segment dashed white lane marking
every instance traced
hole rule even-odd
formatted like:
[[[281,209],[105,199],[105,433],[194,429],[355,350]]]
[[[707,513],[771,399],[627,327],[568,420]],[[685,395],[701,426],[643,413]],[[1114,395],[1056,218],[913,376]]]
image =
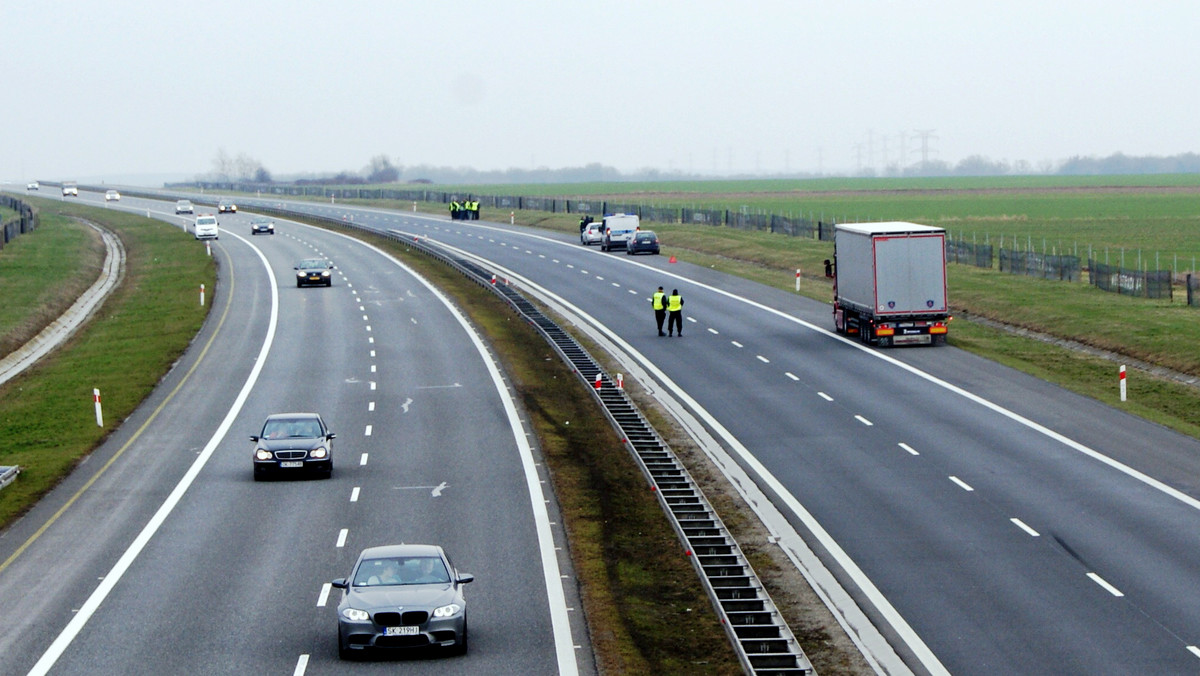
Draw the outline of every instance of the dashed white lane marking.
[[[761,355],[756,355],[757,359],[764,363],[770,363],[769,359]]]
[[[360,466],[363,466],[367,464],[368,458],[368,453],[363,452],[361,456],[360,461]]]
[[[789,378],[794,381],[798,381],[799,379],[798,377],[790,372],[785,372],[785,376]]]
[[[377,383],[374,381],[370,381],[369,389],[373,391],[377,389]]]
[[[730,343],[736,347],[741,348],[745,347],[742,344],[737,341],[731,341],[732,342]]]
[[[318,607],[324,607],[326,604],[332,587],[330,583],[324,583],[320,592],[317,604]]]
[[[637,291],[633,289],[629,289],[628,291],[630,294],[637,295]]]
[[[715,335],[719,335],[719,333],[716,329],[710,328],[706,329],[711,333]]]
[[[344,548],[345,544],[348,534],[348,529],[341,529],[338,536],[336,544],[336,548]]]
[[[357,486],[352,489],[350,500],[350,502],[357,502],[360,494],[360,487]]]
[[[823,392],[818,392],[817,394],[824,399],[829,402],[830,402],[834,401],[832,397]]]
[[[603,276],[597,275],[596,274],[596,279],[599,281],[604,281],[605,278]]]
[[[964,490],[970,492],[974,491],[973,487],[961,480],[955,476],[949,476],[948,478],[953,482],[959,486]]]
[[[1023,522],[1019,518],[1015,518],[1015,517],[1010,519],[1011,522],[1031,536],[1034,537],[1039,537],[1040,535],[1038,532]]]
[[[369,321],[369,316],[365,314],[363,316],[363,320],[365,321]]]
[[[372,413],[375,409],[375,403],[376,402],[372,401],[368,403],[368,411]]]
[[[304,676],[309,658],[309,654],[301,654],[299,658],[293,673],[293,676]]]
[[[372,434],[373,426],[368,424],[365,428],[365,436],[371,436]]]
[[[1196,656],[1200,658],[1200,647],[1194,646],[1187,646],[1187,650]]]
[[[867,426],[873,426],[873,423],[868,419],[861,415],[856,414],[855,419]]]
[[[909,453],[914,456],[918,456],[919,454],[918,452],[906,443],[901,442],[897,445]]]
[[[1124,595],[1120,590],[1110,584],[1094,572],[1089,572],[1087,576],[1115,597],[1123,597]]]
[[[373,364],[372,363],[370,370],[371,373],[376,373],[377,371],[377,365]]]

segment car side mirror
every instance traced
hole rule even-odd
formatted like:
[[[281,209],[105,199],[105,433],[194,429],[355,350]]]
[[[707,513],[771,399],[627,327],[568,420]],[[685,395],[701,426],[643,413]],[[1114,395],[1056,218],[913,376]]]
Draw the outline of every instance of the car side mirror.
[[[332,440],[336,438],[336,434],[331,432],[327,433],[326,437],[328,440]]]
[[[260,437],[257,435],[250,435],[249,439],[255,442],[259,441]]]
[[[470,574],[459,574],[456,580],[456,584],[464,584],[469,583],[474,581],[474,576]]]
[[[332,581],[331,584],[332,587],[340,589],[348,589],[348,584],[345,578],[339,578]]]
[[[300,269],[299,266],[294,266],[293,268],[294,270],[298,270]]]

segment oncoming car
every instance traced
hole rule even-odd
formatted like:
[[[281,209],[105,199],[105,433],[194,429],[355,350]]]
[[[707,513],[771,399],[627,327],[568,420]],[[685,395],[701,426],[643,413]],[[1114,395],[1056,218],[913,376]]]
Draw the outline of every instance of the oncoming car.
[[[105,196],[105,201],[118,201],[122,198],[120,194],[117,190],[111,189],[106,191]]]
[[[197,216],[194,226],[194,235],[196,240],[205,239],[219,239],[219,234],[218,223],[216,217],[210,214],[204,214]]]
[[[330,261],[320,258],[303,259],[295,266],[297,287],[309,285],[323,285],[328,287],[332,285],[332,273],[333,265]]]
[[[638,231],[633,236],[626,244],[626,253],[630,255],[644,252],[654,254],[660,254],[659,241],[657,235],[652,231]]]
[[[61,188],[62,196],[64,197],[68,196],[79,197],[79,192],[77,183],[71,181],[61,183]]]
[[[275,234],[275,228],[273,220],[267,217],[257,216],[251,219],[250,224],[251,236],[259,234]]]
[[[176,202],[175,208],[175,212],[177,215],[182,214],[194,214],[194,205],[189,200],[181,199]]]
[[[227,198],[222,198],[218,204],[218,213],[237,213],[237,205],[231,200]]]
[[[468,624],[463,585],[473,581],[475,576],[457,572],[440,545],[404,544],[368,548],[361,552],[348,578],[332,580],[332,587],[344,590],[337,609],[339,654],[342,659],[350,659],[371,650],[397,650],[436,647],[448,648],[461,655],[468,651]]]
[[[289,472],[315,472],[325,478],[331,478],[333,470],[333,457],[332,441],[337,437],[328,428],[318,413],[282,413],[268,416],[259,434],[250,436],[250,440],[256,442],[253,458],[254,480],[260,480],[270,474]]]

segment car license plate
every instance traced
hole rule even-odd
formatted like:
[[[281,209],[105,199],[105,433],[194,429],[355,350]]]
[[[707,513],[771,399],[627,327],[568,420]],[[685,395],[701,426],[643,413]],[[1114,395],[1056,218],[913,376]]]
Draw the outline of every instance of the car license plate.
[[[300,468],[304,466],[304,461],[280,461],[280,467],[285,468]]]
[[[384,628],[384,636],[397,636],[414,635],[419,634],[419,626],[392,626]]]

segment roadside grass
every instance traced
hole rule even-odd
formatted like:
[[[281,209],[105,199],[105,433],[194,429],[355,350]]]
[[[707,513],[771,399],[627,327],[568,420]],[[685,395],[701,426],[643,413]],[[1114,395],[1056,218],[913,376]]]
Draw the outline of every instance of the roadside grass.
[[[202,247],[190,246],[191,238],[168,224],[127,213],[42,200],[42,219],[85,218],[115,231],[126,247],[127,269],[125,280],[86,326],[65,345],[0,388],[0,437],[8,441],[0,450],[0,464],[22,466],[20,478],[0,492],[0,528],[9,524],[55,485],[112,432],[145,399],[198,332],[211,304],[200,308],[195,290],[201,282],[214,289],[215,266]],[[101,389],[105,426],[95,425],[92,388]],[[79,275],[90,286],[96,275]]]
[[[35,336],[73,304],[79,296],[95,281],[102,267],[105,255],[102,240],[93,229],[73,219],[58,214],[43,212],[37,229],[17,237],[0,250],[0,287],[3,291],[0,307],[0,356],[7,355]]]

